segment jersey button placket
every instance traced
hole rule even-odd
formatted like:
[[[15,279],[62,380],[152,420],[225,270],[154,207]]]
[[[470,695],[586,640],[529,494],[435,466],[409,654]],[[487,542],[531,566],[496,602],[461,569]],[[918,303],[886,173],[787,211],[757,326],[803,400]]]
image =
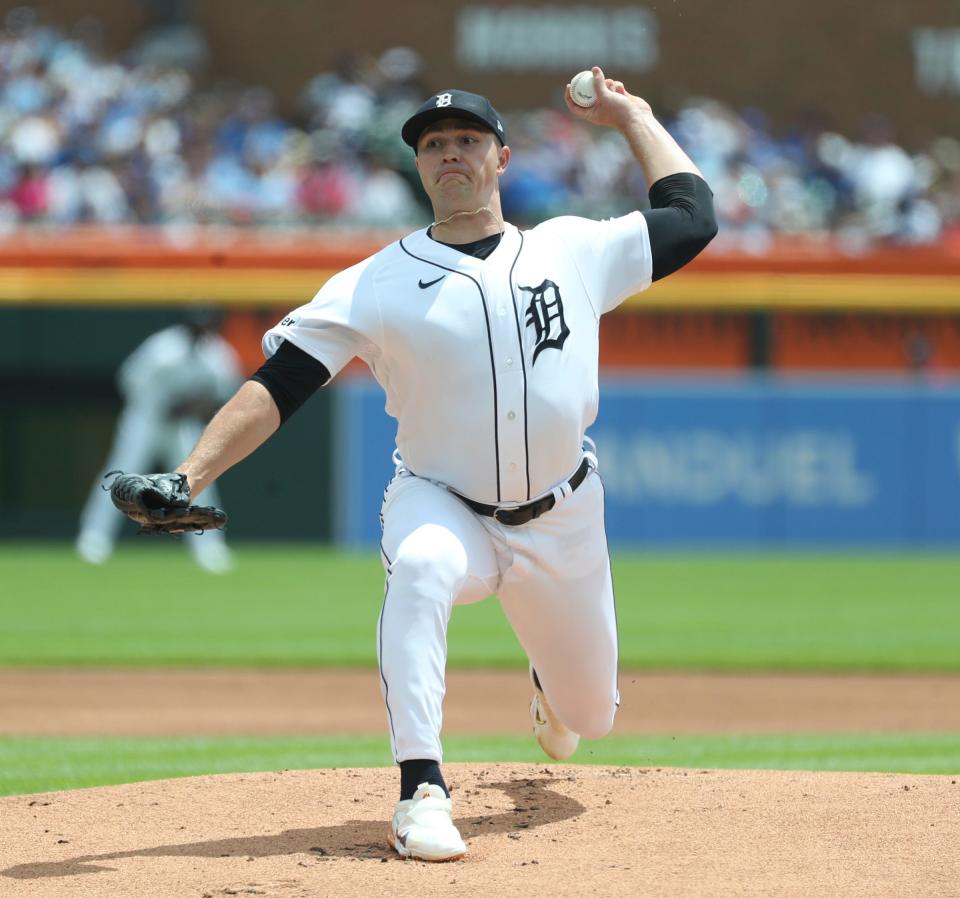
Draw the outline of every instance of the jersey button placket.
[[[525,500],[527,489],[526,476],[525,437],[522,416],[524,386],[522,368],[519,364],[516,323],[512,314],[513,300],[509,293],[509,283],[504,271],[484,272],[484,288],[495,314],[491,316],[491,327],[497,371],[499,415],[499,436],[501,471],[501,489],[503,501]]]

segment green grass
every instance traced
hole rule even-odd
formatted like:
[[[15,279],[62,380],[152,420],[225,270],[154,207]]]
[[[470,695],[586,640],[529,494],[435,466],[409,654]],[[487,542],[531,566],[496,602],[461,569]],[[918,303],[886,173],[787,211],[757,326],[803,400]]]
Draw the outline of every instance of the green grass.
[[[74,739],[0,738],[0,794],[19,794],[216,773],[345,767],[391,767],[392,763],[385,737],[171,739]],[[915,734],[907,735],[670,736],[612,736],[596,742],[585,742],[573,760],[578,763],[663,767],[883,771],[932,774],[960,774],[960,734]],[[449,737],[445,739],[446,761],[548,763],[530,737]]]
[[[98,569],[79,563],[66,545],[0,544],[0,665],[113,665],[374,666],[375,626],[382,599],[382,572],[376,555],[345,555],[314,547],[238,547],[238,571],[226,577],[209,577],[194,566],[181,544],[145,540],[122,546],[110,564]],[[622,666],[632,668],[724,670],[797,670],[960,671],[960,557],[947,555],[620,555],[614,556]],[[179,739],[0,739],[0,795],[211,773],[391,764],[386,737]],[[960,773],[960,734],[613,737],[581,746],[579,762],[620,765]],[[450,664],[457,666],[521,666],[524,657],[496,602],[489,601],[456,610],[450,628]],[[445,742],[448,761],[545,761],[530,738],[520,737],[448,737]]]
[[[375,664],[375,626],[382,599],[382,572],[376,555],[346,555],[314,547],[239,546],[237,572],[224,577],[208,576],[195,567],[181,544],[144,540],[122,546],[109,564],[99,569],[80,564],[66,545],[0,544],[0,665],[197,665],[371,666]],[[622,666],[640,668],[738,670],[875,670],[960,671],[960,555],[643,555],[622,553],[614,556]],[[523,655],[495,600],[455,610],[450,631],[451,666],[522,666]]]

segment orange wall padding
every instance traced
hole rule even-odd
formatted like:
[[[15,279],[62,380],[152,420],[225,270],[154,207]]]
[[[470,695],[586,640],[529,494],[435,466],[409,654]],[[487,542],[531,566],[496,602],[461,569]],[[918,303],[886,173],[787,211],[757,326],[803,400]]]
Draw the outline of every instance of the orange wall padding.
[[[24,266],[118,268],[139,267],[319,269],[341,269],[359,261],[402,235],[399,231],[302,230],[285,232],[207,228],[180,230],[149,227],[111,227],[89,226],[57,231],[18,230],[0,240],[0,268]],[[857,253],[846,252],[838,244],[805,238],[779,237],[760,255],[712,246],[685,269],[702,273],[825,274],[871,274],[960,275],[960,234],[932,247],[888,246]]]
[[[749,362],[749,325],[747,316],[738,314],[683,312],[625,312],[601,318],[600,345],[600,363],[604,368],[692,368],[699,367],[722,368],[741,368]]]
[[[960,316],[912,315],[890,315],[781,313],[773,317],[771,367],[787,370],[879,370],[902,371],[924,368],[932,370],[960,370]]]

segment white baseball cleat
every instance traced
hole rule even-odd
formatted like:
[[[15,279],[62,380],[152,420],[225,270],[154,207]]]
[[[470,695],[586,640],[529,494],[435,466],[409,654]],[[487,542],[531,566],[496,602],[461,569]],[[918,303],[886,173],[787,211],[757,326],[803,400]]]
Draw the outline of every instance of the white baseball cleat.
[[[432,862],[451,861],[463,857],[467,848],[452,820],[452,802],[438,785],[423,783],[418,786],[414,798],[397,802],[388,841],[401,857],[418,859]]]
[[[531,719],[534,734],[541,747],[547,755],[556,760],[565,760],[577,750],[580,736],[566,727],[553,712],[538,682],[532,663],[529,668],[530,679],[534,689],[534,695],[530,708]]]

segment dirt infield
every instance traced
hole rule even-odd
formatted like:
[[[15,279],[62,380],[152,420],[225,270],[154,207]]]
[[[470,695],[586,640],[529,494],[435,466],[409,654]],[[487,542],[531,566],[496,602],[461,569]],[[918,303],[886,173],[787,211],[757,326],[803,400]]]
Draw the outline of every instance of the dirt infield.
[[[913,898],[960,895],[960,776],[453,764],[447,766],[457,821],[470,848],[465,860],[444,866],[400,861],[385,844],[386,825],[397,794],[394,769],[292,771],[193,778],[0,799],[0,898],[216,898],[257,895],[273,898],[367,898],[371,895],[436,896],[602,896],[606,898],[741,896]],[[374,672],[0,670],[0,735],[156,735],[361,733],[385,731],[377,679]],[[960,731],[960,678],[930,677],[669,675],[623,674],[618,733],[928,731]],[[451,733],[525,731],[529,688],[523,673],[454,672],[450,678],[445,729]]]
[[[960,833],[960,785],[948,777],[858,774],[565,767],[451,765],[456,817],[470,850],[465,860],[442,866],[400,861],[385,845],[384,835],[395,786],[393,770],[348,770],[229,775],[0,799],[0,895],[21,898],[215,898],[255,895],[277,898],[399,896],[617,896],[834,896],[898,896],[956,896],[960,873],[956,836]]]
[[[375,671],[133,670],[0,670],[0,735],[115,735],[119,736],[319,734],[386,733],[386,719]],[[801,732],[960,732],[960,677],[933,676],[719,675],[623,673],[620,678],[621,704],[615,730],[620,733]],[[524,672],[454,671],[449,674],[444,726],[448,733],[507,733],[527,731],[530,688]]]

